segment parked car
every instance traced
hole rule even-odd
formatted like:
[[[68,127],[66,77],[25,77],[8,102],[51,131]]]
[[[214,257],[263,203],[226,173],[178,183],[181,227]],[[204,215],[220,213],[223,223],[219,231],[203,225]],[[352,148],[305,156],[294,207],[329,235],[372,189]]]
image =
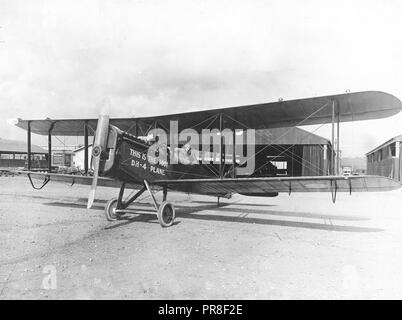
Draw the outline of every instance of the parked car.
[[[344,167],[343,170],[343,175],[346,176],[350,176],[352,173],[352,169],[349,167]]]

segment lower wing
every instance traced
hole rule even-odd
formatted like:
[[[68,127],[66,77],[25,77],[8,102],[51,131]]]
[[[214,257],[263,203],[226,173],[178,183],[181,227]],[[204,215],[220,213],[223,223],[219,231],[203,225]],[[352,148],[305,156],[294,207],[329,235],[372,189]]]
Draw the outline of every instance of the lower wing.
[[[288,193],[295,192],[356,192],[379,191],[388,191],[400,188],[401,184],[389,178],[378,176],[351,176],[347,177],[341,176],[314,176],[310,177],[269,177],[253,178],[197,179],[175,180],[161,180],[152,182],[158,185],[167,187],[174,190],[192,193],[205,194],[218,194],[237,193],[254,195],[284,192]]]
[[[92,184],[93,176],[86,176],[65,174],[49,173],[45,173],[30,171],[20,171],[9,171],[15,174],[19,174],[26,175],[30,178],[37,180],[39,179],[43,179],[43,184],[50,181],[67,183],[72,185],[77,184],[86,185],[90,186]],[[121,187],[122,183],[121,181],[115,179],[104,177],[99,177],[97,185],[99,186],[119,188]],[[135,189],[140,189],[144,186],[138,184],[132,183],[128,183],[128,187]]]
[[[378,176],[360,175],[362,176],[322,176],[300,177],[271,177],[249,178],[228,178],[167,180],[148,181],[153,188],[164,187],[173,190],[189,193],[216,195],[232,193],[237,193],[253,195],[262,195],[272,193],[311,192],[354,192],[387,191],[394,190],[400,188],[401,184],[396,181],[386,177]],[[76,184],[91,185],[92,181],[92,177],[88,176],[48,173],[42,173],[27,171],[14,171],[14,173],[27,175],[31,178],[38,179],[44,179],[44,183],[49,181],[64,182],[72,185]],[[98,186],[113,187],[121,187],[122,182],[113,178],[99,177]],[[127,183],[131,187],[135,189],[144,187],[141,183]]]

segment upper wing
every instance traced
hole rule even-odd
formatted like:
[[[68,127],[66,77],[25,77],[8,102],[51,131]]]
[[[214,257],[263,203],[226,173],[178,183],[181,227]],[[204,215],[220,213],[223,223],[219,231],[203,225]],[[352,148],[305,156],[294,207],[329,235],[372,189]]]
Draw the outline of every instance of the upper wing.
[[[178,120],[179,131],[188,128],[200,129],[205,127],[221,113],[224,115],[224,128],[240,128],[239,123],[248,128],[261,129],[319,124],[330,122],[332,118],[332,102],[335,101],[337,106],[335,111],[339,116],[340,122],[374,119],[389,117],[399,112],[402,108],[402,104],[400,100],[389,94],[377,91],[367,91],[363,92],[351,93],[302,99],[259,104],[191,112],[150,117],[110,119],[110,123],[125,131],[143,133],[146,128],[152,125],[156,121],[162,127],[169,128],[169,121]],[[14,125],[27,130],[29,121],[31,125],[31,131],[36,134],[47,135],[52,127],[52,134],[66,136],[83,136],[86,122],[90,128],[96,129],[97,119],[75,119],[55,120],[51,119],[41,120],[26,120],[18,119]]]
[[[161,180],[152,182],[161,186],[166,186],[171,189],[185,192],[211,195],[231,193],[254,194],[261,194],[280,192],[324,192],[328,191],[351,192],[380,191],[388,191],[400,188],[401,184],[389,178],[377,176],[351,176],[347,177],[341,176],[316,176],[312,177],[264,177],[258,178],[198,179],[168,180]]]

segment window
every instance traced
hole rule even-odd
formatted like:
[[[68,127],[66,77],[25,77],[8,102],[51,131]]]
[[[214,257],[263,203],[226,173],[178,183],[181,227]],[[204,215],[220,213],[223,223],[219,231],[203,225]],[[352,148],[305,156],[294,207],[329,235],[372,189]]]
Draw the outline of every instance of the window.
[[[54,154],[53,157],[53,164],[58,166],[62,166],[64,164],[63,161],[64,159],[62,154]]]
[[[64,159],[65,163],[64,165],[68,167],[70,167],[72,164],[72,155],[70,154],[65,154]]]
[[[282,170],[286,170],[287,168],[287,161],[271,161],[271,164],[275,166],[276,167],[278,168],[276,169]]]
[[[15,159],[18,160],[22,160],[26,159],[26,155],[22,154],[15,154]]]
[[[395,157],[396,155],[396,144],[395,142],[393,143],[389,146],[390,148],[391,157]]]

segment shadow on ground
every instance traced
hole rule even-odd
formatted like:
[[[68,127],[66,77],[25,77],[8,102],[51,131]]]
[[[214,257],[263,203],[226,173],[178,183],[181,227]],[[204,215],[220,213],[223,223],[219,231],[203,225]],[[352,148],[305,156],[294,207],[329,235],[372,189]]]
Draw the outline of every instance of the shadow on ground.
[[[192,207],[176,205],[176,217],[180,218],[213,221],[230,222],[254,224],[265,225],[271,225],[288,227],[314,229],[332,231],[355,232],[380,232],[384,229],[356,226],[344,226],[332,224],[332,220],[349,220],[353,221],[368,220],[364,218],[349,216],[322,215],[306,212],[285,212],[269,210],[247,209],[243,209],[228,207],[232,204],[222,204],[218,207],[216,203],[212,204],[204,205]],[[131,208],[139,210],[138,215],[127,214],[121,218],[119,222],[104,228],[107,229],[112,229],[136,222],[140,222],[157,223],[155,211],[150,204],[142,203],[137,204]],[[305,222],[248,217],[247,214],[260,214],[293,217],[299,217],[323,219],[325,223]],[[86,209],[86,204],[80,203],[54,202],[44,203],[50,206],[77,208]],[[215,213],[224,213],[226,212],[241,212],[240,216],[231,216]],[[100,210],[104,210],[104,206],[98,205],[94,205],[91,209]],[[213,210],[213,213],[204,214],[200,213],[194,214],[205,210]]]

